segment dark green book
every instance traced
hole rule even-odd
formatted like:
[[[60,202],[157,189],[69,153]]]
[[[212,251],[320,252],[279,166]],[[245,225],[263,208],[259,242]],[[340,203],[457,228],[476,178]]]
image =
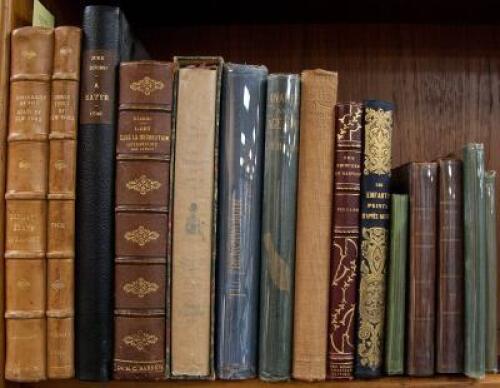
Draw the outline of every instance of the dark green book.
[[[464,149],[464,250],[465,272],[465,348],[464,367],[466,375],[473,378],[481,378],[485,376],[486,334],[486,248],[485,217],[486,209],[484,184],[485,168],[483,144],[467,144]]]
[[[259,332],[259,377],[264,380],[277,381],[290,379],[291,369],[291,356],[293,296],[295,253],[296,205],[299,130],[300,76],[295,74],[272,74],[268,76],[267,97],[265,147],[265,167],[263,187],[263,203],[261,249],[260,327]]]
[[[486,217],[486,237],[487,285],[486,296],[487,300],[486,323],[486,372],[495,373],[498,371],[497,366],[497,337],[496,333],[497,329],[497,254],[496,244],[497,246],[496,232],[495,183],[496,175],[495,171],[486,171],[485,176]]]
[[[391,200],[391,220],[390,243],[390,255],[388,273],[387,289],[385,355],[385,367],[387,375],[400,375],[404,373],[405,313],[406,278],[408,247],[408,220],[409,202],[408,195],[397,194],[393,194]]]

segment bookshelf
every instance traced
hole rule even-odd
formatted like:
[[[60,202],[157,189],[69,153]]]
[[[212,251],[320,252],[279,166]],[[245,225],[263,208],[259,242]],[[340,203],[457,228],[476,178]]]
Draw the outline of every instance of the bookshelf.
[[[452,152],[460,152],[463,143],[472,141],[485,143],[487,168],[500,171],[500,52],[500,26],[495,24],[493,0],[478,0],[474,2],[444,0],[439,2],[427,0],[399,2],[395,0],[379,1],[360,0],[352,4],[334,4],[325,0],[293,6],[282,0],[272,2],[259,0],[243,4],[226,0],[214,0],[198,5],[192,2],[176,2],[165,8],[152,1],[146,6],[140,0],[108,1],[102,0],[98,3],[122,4],[137,34],[155,59],[171,59],[173,55],[222,55],[226,61],[267,65],[270,72],[299,72],[303,69],[320,67],[339,71],[339,101],[356,100],[373,97],[394,101],[397,105],[393,143],[393,166],[412,160],[431,160]],[[371,381],[333,382],[310,384],[301,382],[277,383],[272,387],[431,387],[500,386],[500,375],[490,375],[484,380],[476,381],[457,376],[426,378],[384,378]],[[82,7],[89,1],[45,0],[45,4],[55,13],[58,24],[80,24]],[[237,388],[270,386],[265,383],[253,380],[241,382],[196,382],[176,381],[141,383],[148,387],[214,387]],[[84,383],[70,380],[25,384],[6,383],[10,387],[136,387],[136,382]]]

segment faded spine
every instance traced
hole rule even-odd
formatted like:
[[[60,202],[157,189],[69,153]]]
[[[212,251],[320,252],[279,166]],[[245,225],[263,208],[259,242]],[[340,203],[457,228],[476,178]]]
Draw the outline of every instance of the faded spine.
[[[6,201],[6,242],[5,247],[6,269],[6,306],[7,348],[5,372],[7,380],[20,381],[38,381],[46,378],[46,322],[45,315],[46,293],[46,230],[48,155],[48,139],[50,108],[50,81],[53,59],[53,29],[26,27],[15,30],[12,34],[11,84],[8,147],[8,161]]]

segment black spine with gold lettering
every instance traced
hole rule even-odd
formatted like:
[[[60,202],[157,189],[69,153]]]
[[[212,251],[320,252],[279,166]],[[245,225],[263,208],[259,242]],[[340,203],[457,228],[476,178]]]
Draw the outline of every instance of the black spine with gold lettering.
[[[131,37],[127,22],[120,8],[108,6],[89,6],[84,9],[83,22],[83,40],[79,129],[78,133],[76,219],[76,331],[76,374],[79,379],[105,381],[111,378],[113,351],[113,292],[114,232],[114,192],[115,154],[117,65],[121,61],[126,61],[138,56],[137,45]]]
[[[355,366],[354,375],[358,378],[368,378],[380,376],[382,372],[383,354],[383,341],[385,298],[385,283],[386,261],[388,254],[390,215],[391,146],[394,107],[391,103],[375,100],[367,100],[365,105],[364,165],[361,181],[361,245],[361,253],[359,279],[359,299],[358,303]]]

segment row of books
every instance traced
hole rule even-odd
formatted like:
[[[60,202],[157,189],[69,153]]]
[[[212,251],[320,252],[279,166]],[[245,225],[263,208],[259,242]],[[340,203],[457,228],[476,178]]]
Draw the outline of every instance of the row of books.
[[[494,175],[484,171],[484,149],[479,144],[465,147],[463,180],[460,160],[449,157],[432,163],[413,163],[395,170],[391,180],[391,145],[394,104],[378,100],[337,104],[337,72],[307,69],[300,74],[269,74],[265,66],[226,64],[218,57],[176,57],[173,63],[140,59],[148,56],[134,39],[119,7],[87,6],[83,18],[83,51],[80,47],[81,31],[78,27],[39,28],[25,27],[12,32],[6,202],[6,377],[17,382],[76,377],[83,380],[184,378],[191,379],[223,379],[314,380],[377,377],[384,373],[422,376],[437,373],[463,373],[476,378],[493,369],[495,315],[496,280],[485,271],[495,260]]]

